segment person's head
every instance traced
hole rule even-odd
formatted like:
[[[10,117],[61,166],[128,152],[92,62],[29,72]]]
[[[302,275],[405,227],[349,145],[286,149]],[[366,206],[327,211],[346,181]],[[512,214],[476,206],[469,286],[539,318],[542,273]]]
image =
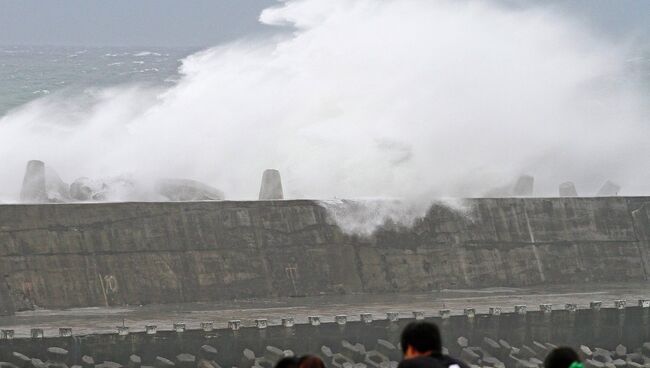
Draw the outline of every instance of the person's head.
[[[302,357],[301,357],[298,362],[298,368],[325,368],[325,364],[324,363],[319,357],[311,355],[306,355]]]
[[[435,324],[423,321],[409,323],[404,329],[401,335],[401,346],[404,354],[404,358],[407,359],[419,356],[425,355],[440,354],[442,350],[442,343],[439,329]]]
[[[274,368],[298,368],[298,358],[294,357],[286,357],[281,359],[276,363]]]
[[[582,364],[578,355],[572,348],[566,347],[559,347],[552,350],[547,356],[544,361],[544,368],[582,368]]]

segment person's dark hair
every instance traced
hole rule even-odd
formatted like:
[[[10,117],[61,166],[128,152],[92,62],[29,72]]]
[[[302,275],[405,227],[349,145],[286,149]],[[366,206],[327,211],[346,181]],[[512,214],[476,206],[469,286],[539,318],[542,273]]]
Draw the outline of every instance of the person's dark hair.
[[[301,357],[298,361],[298,367],[301,368],[325,368],[325,365],[323,361],[319,357],[312,355],[306,355]]]
[[[435,354],[440,354],[442,351],[442,343],[439,328],[433,323],[422,321],[416,321],[408,324],[403,330],[401,336],[401,348],[405,354],[409,345],[422,354],[430,351]]]
[[[578,355],[572,348],[568,347],[559,347],[552,350],[547,356],[544,361],[544,368],[568,368],[574,363],[581,363],[580,359]]]
[[[294,357],[286,357],[281,359],[275,364],[274,368],[298,368],[298,358]]]

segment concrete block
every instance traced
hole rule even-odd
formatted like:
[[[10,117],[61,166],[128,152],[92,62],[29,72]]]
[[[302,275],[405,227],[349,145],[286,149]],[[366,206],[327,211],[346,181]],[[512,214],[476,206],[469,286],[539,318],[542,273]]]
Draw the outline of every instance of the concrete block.
[[[185,323],[173,323],[173,330],[178,333],[180,333],[185,332],[186,328],[186,327]]]
[[[81,364],[83,368],[94,368],[95,364],[95,361],[93,357],[86,355],[85,355],[81,357]]]
[[[140,356],[133,354],[131,354],[128,359],[127,365],[127,368],[141,368],[142,364],[142,360]]]
[[[62,337],[71,337],[72,335],[72,329],[70,328],[59,328],[59,336]]]
[[[397,312],[387,312],[387,320],[391,322],[397,322],[399,319],[399,313]]]
[[[546,313],[551,313],[552,311],[552,304],[540,304],[539,307],[541,312]]]
[[[341,368],[345,366],[353,366],[354,362],[353,360],[344,355],[340,353],[334,353],[331,359],[332,366],[339,368]]]
[[[331,358],[333,355],[334,354],[330,347],[323,345],[320,350],[321,351],[321,355],[325,358]]]
[[[626,305],[626,300],[615,300],[614,303],[616,309],[624,309]]]
[[[372,323],[373,319],[372,314],[368,313],[362,313],[360,316],[361,321],[365,323]]]
[[[461,336],[456,339],[456,341],[457,345],[462,348],[465,348],[469,346],[469,342],[467,338],[463,336]]]
[[[154,360],[154,367],[157,368],[170,368],[175,366],[175,364],[170,360],[163,357],[157,356]]]
[[[525,305],[515,305],[514,310],[515,313],[518,314],[526,314],[527,310],[527,306]]]
[[[477,353],[472,350],[468,348],[462,348],[461,351],[460,355],[460,359],[470,364],[478,364],[480,357]]]
[[[0,331],[0,337],[5,340],[9,340],[13,339],[15,335],[15,331],[12,329],[3,329],[1,330]]]
[[[618,196],[621,189],[621,187],[615,183],[612,183],[614,182],[607,180],[598,191],[596,195],[596,196],[601,197],[614,196]]]
[[[389,362],[389,358],[383,354],[375,350],[371,350],[366,352],[366,357],[365,355],[364,363],[371,367],[380,368],[381,363],[387,363]]]
[[[194,355],[186,353],[181,353],[176,356],[175,363],[178,367],[185,368],[195,368],[196,366],[196,358]]]
[[[130,330],[128,326],[116,326],[118,335],[121,336],[125,336],[129,334],[129,330]]]
[[[474,318],[476,313],[476,312],[474,308],[465,308],[464,311],[464,315],[468,318]]]
[[[414,319],[419,320],[425,319],[424,318],[424,312],[420,311],[414,311],[413,314]]]
[[[65,361],[68,355],[68,350],[58,347],[48,347],[46,351],[48,360],[55,362],[61,362]]]
[[[30,367],[31,359],[25,355],[18,352],[12,352],[10,356],[9,357],[9,362],[13,364],[19,368],[28,368]]]
[[[30,160],[27,164],[20,195],[21,202],[30,203],[44,203],[48,202],[45,174],[45,165],[42,161],[34,160]]]
[[[241,320],[230,320],[228,323],[228,328],[233,331],[238,331],[241,327]]]
[[[502,311],[502,308],[500,307],[490,307],[489,310],[489,314],[492,315],[500,315]]]
[[[210,332],[214,330],[214,323],[212,322],[201,322],[200,324],[200,328],[205,332]]]
[[[602,302],[600,301],[593,301],[591,302],[590,303],[590,309],[597,311],[599,311],[600,310],[602,306]]]
[[[216,361],[218,357],[218,352],[216,348],[210,345],[205,344],[207,345],[202,345],[199,352],[199,356],[203,359],[209,360]]]
[[[282,349],[276,348],[278,347],[268,345],[265,349],[264,354],[264,356],[266,359],[274,364],[279,360],[283,358],[284,358],[284,352]]]
[[[518,179],[513,188],[513,196],[532,196],[533,194],[534,181],[534,177],[527,175],[521,175]]]
[[[145,325],[145,333],[148,335],[153,335],[157,333],[157,326],[155,325]]]
[[[43,329],[39,328],[32,328],[30,331],[30,336],[33,338],[43,338],[44,336],[44,334]]]
[[[566,310],[570,312],[576,312],[578,308],[577,309],[577,304],[570,303],[566,303],[568,304],[565,304],[565,310]]]
[[[585,368],[605,368],[605,364],[599,361],[591,359],[586,359],[584,362],[584,364]]]
[[[533,341],[532,344],[532,348],[536,351],[537,355],[538,356],[543,358],[547,355],[549,351],[546,345],[537,341]]]
[[[391,359],[391,360],[400,359],[400,355],[401,353],[396,347],[396,346],[388,341],[382,339],[378,339],[377,342],[377,350],[383,354]]]
[[[639,299],[638,302],[638,306],[644,308],[650,308],[650,300],[646,299]]]
[[[315,326],[320,326],[321,322],[320,317],[318,316],[308,316],[308,321],[310,325]]]
[[[577,351],[582,361],[584,361],[591,358],[593,354],[592,350],[588,347],[584,345],[581,345]]]
[[[105,361],[101,363],[96,365],[95,368],[122,368],[122,365],[118,363],[111,361]],[[64,367],[60,367],[58,368],[62,368]]]
[[[448,309],[444,309],[439,311],[439,315],[442,319],[446,319],[450,318],[451,314],[451,311]]]
[[[279,200],[283,199],[283,191],[280,174],[278,170],[272,169],[268,169],[264,171],[259,195],[259,200]]]
[[[560,184],[559,187],[559,196],[562,197],[577,197],[578,195],[576,188],[574,183],[569,181],[570,182],[565,182]]]
[[[259,329],[266,329],[268,326],[268,320],[266,319],[256,319],[255,322],[256,327]]]
[[[282,326],[289,328],[294,327],[295,322],[293,317],[284,317],[286,318],[282,318],[281,321]]]
[[[347,316],[345,315],[336,315],[335,318],[335,322],[339,325],[345,325],[347,322]]]

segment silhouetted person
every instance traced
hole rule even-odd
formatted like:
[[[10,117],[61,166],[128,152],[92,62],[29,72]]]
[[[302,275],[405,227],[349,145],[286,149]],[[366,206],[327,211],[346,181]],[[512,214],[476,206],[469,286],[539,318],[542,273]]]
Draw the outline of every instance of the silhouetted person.
[[[442,342],[440,332],[437,326],[433,323],[422,321],[409,323],[402,332],[401,337],[401,345],[403,352],[404,358],[397,368],[469,368],[464,362],[446,355],[442,355]]]
[[[286,357],[281,359],[275,364],[274,368],[298,368],[298,361],[299,361],[297,357]]]
[[[578,355],[572,348],[568,347],[559,347],[552,350],[547,356],[544,361],[544,368],[584,368]]]
[[[319,357],[311,355],[306,355],[301,357],[298,361],[298,368],[325,368],[325,364],[324,363]]]

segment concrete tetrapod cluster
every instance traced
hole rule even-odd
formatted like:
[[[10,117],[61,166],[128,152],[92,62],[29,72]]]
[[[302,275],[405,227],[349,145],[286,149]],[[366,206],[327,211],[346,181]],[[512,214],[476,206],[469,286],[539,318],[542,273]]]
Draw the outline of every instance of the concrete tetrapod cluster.
[[[256,319],[253,326],[242,327],[240,320],[229,321],[228,328],[214,329],[213,323],[203,322],[200,329],[190,330],[182,323],[175,323],[170,331],[159,331],[155,325],[147,326],[143,332],[132,333],[123,325],[113,334],[74,336],[69,328],[60,329],[58,337],[44,337],[43,330],[33,329],[30,338],[16,338],[11,330],[3,330],[0,345],[0,367],[13,368],[73,367],[77,368],[150,367],[162,368],[181,367],[217,368],[221,367],[270,368],[282,357],[306,353],[319,354],[329,366],[337,368],[394,368],[401,358],[400,333],[404,326],[412,321],[425,319],[440,325],[445,345],[444,352],[463,359],[473,367],[512,368],[539,368],[547,353],[557,345],[570,345],[578,349],[588,368],[637,368],[650,366],[650,300],[640,300],[637,306],[627,306],[624,300],[616,300],[613,307],[603,308],[602,302],[591,302],[589,309],[578,309],[575,304],[568,304],[562,309],[553,309],[550,304],[541,304],[538,310],[530,311],[523,305],[516,305],[513,312],[504,312],[499,308],[491,308],[487,314],[477,314],[474,308],[466,308],[462,314],[454,315],[448,310],[440,310],[437,316],[426,316],[420,311],[407,318],[401,318],[394,312],[387,313],[386,318],[376,319],[369,313],[362,313],[357,321],[348,320],[348,316],[338,315],[326,323],[318,316],[310,316],[307,323],[295,324],[293,318],[283,318],[280,325],[269,325],[268,319]]]

